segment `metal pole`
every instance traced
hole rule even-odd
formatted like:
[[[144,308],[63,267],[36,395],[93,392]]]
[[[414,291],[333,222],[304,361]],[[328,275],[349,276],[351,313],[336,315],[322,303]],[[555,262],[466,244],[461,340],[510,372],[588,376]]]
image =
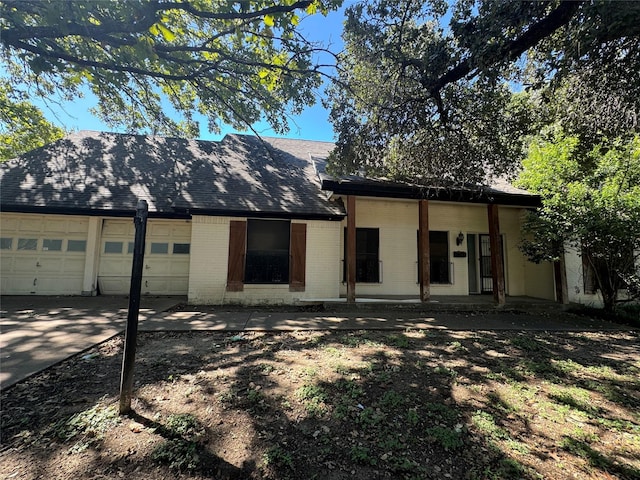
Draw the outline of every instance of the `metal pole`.
[[[145,241],[148,212],[148,203],[144,200],[139,200],[136,209],[136,214],[134,219],[135,231],[135,240],[134,247],[127,323],[125,333],[125,342],[121,378],[119,413],[122,415],[127,414],[131,411],[131,402],[133,383],[135,356],[137,339],[138,319],[140,304],[142,276],[144,259]]]

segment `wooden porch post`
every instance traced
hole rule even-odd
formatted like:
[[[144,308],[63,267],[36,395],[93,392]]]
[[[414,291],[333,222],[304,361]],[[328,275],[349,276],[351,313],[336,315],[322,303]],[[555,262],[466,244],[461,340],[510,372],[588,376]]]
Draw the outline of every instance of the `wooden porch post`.
[[[561,253],[559,260],[553,262],[556,296],[556,301],[561,304],[565,305],[569,303],[568,294],[568,287],[566,273],[566,266],[564,253]]]
[[[502,255],[502,247],[500,239],[499,214],[498,204],[488,204],[488,216],[491,256],[491,264],[493,291],[494,300],[498,305],[502,305],[506,304],[504,267]]]
[[[355,196],[349,195],[347,198],[347,221],[346,256],[345,260],[346,266],[347,294],[347,303],[354,303],[356,296],[355,292],[356,280],[356,201]]]
[[[428,302],[430,298],[430,256],[429,233],[428,204],[428,200],[419,200],[419,218],[418,251],[418,264],[420,284],[420,298],[421,302]]]

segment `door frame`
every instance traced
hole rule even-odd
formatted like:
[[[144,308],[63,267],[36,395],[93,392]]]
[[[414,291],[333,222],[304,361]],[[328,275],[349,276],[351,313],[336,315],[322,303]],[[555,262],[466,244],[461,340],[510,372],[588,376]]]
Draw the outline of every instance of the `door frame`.
[[[493,291],[493,279],[491,275],[491,263],[489,233],[467,232],[467,253],[469,260],[474,262],[476,268],[475,283],[477,287],[477,291],[471,291],[471,282],[469,282],[469,294],[491,294]],[[500,236],[502,255],[503,268],[505,276],[505,293],[507,293],[508,287],[508,277],[506,265],[507,262],[505,252],[505,237],[503,233]],[[482,239],[486,239],[489,256],[482,256]],[[475,242],[469,242],[468,239],[471,234],[475,237]],[[473,247],[475,251],[471,252],[470,243],[474,243]],[[483,275],[483,267],[487,267],[485,269],[488,275]],[[483,259],[488,264],[483,266]],[[471,276],[471,271],[468,271],[468,275]]]

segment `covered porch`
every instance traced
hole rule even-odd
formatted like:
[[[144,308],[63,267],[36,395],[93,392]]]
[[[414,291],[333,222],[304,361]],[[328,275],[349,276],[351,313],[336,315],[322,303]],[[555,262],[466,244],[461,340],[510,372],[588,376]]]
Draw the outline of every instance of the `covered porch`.
[[[467,310],[533,304],[537,301],[552,304],[555,296],[552,270],[547,266],[537,267],[527,262],[518,248],[521,221],[525,210],[539,206],[539,197],[512,188],[435,188],[409,184],[349,177],[340,181],[323,178],[323,189],[331,191],[333,197],[343,202],[347,214],[341,240],[342,278],[338,300],[332,302],[358,305],[385,304],[404,306],[415,304],[436,308],[453,308],[463,304]]]

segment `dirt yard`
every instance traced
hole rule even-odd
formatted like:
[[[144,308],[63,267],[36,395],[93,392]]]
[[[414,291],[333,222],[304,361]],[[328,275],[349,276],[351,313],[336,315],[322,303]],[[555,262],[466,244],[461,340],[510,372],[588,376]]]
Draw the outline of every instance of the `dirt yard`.
[[[400,332],[186,333],[141,334],[137,353],[134,416],[122,418],[116,414],[123,341],[119,336],[2,392],[0,478],[13,479],[314,479],[640,479],[640,350],[637,333],[561,333],[417,331]]]

